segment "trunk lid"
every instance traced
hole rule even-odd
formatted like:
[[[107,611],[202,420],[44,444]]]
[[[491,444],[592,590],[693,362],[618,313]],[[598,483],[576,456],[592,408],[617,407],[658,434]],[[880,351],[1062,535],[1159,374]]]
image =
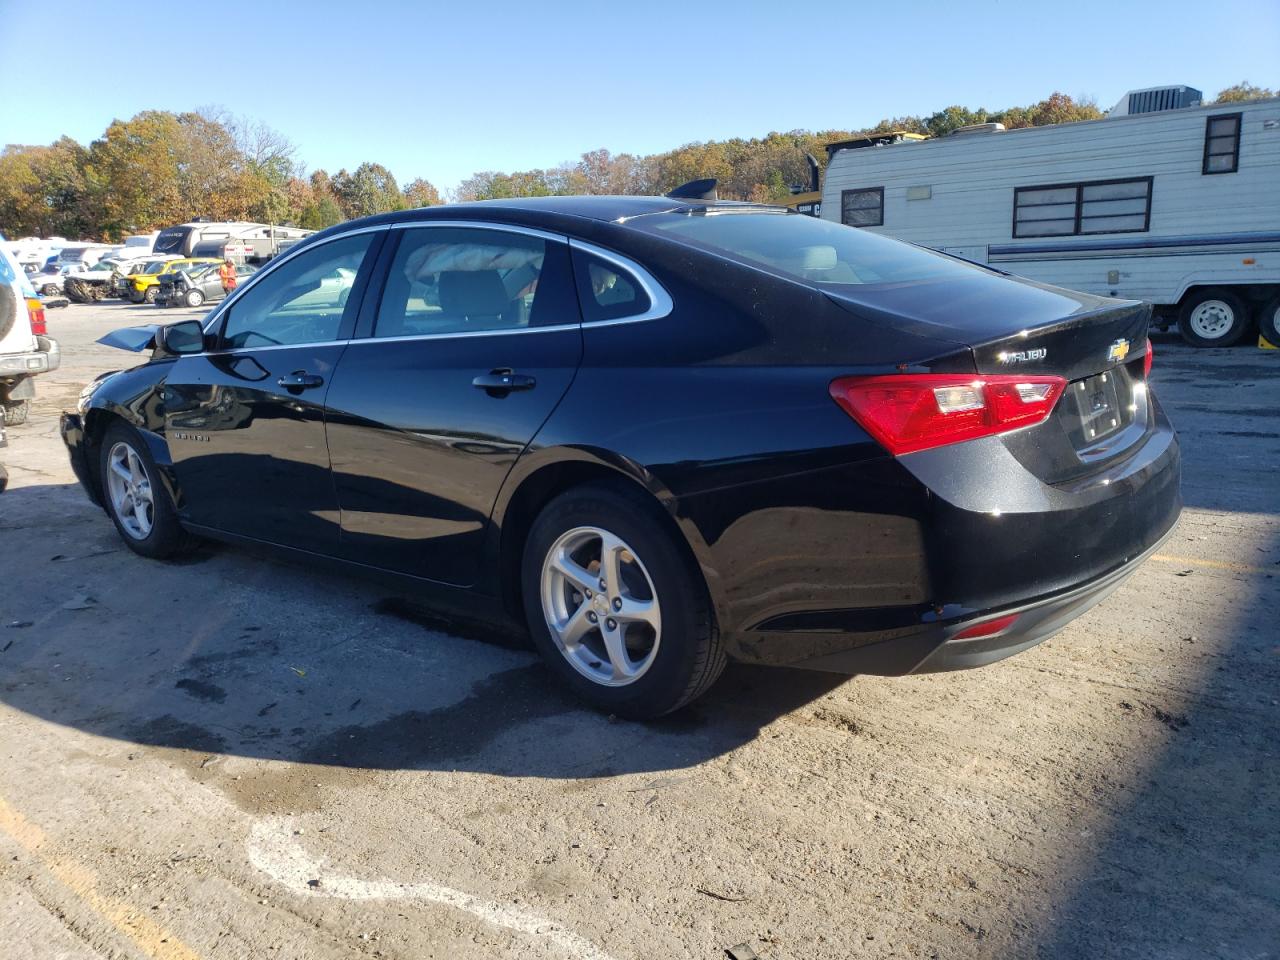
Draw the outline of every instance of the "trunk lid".
[[[925,337],[962,342],[969,347],[976,374],[1063,376],[1069,384],[1049,419],[1038,426],[1007,435],[1006,444],[1016,456],[1046,482],[1059,482],[1086,474],[1117,458],[1150,432],[1151,420],[1142,369],[1152,308],[1143,302],[1104,298],[977,270],[971,276],[900,284],[845,286],[825,292],[840,306],[878,324]]]

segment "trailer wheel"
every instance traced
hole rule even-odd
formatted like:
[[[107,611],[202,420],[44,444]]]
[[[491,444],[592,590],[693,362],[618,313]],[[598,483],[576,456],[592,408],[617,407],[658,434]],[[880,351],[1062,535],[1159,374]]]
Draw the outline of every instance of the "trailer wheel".
[[[1261,335],[1274,346],[1280,347],[1280,294],[1270,300],[1261,308],[1258,320]]]
[[[1179,331],[1186,342],[1197,347],[1224,347],[1234,345],[1242,338],[1249,326],[1248,312],[1244,301],[1236,294],[1225,288],[1205,288],[1192,291],[1183,302],[1179,315]]]

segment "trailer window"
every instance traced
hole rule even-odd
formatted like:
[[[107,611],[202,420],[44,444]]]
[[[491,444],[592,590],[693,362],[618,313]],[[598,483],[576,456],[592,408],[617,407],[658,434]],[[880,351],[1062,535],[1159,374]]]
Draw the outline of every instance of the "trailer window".
[[[883,187],[873,187],[841,191],[841,222],[846,225],[861,227],[884,225],[883,208]]]
[[[1149,228],[1153,177],[1015,188],[1013,238],[1048,237],[1127,232],[1146,232]]]
[[[1204,154],[1202,169],[1202,174],[1215,174],[1236,172],[1238,168],[1240,133],[1242,113],[1208,116],[1206,123]]]

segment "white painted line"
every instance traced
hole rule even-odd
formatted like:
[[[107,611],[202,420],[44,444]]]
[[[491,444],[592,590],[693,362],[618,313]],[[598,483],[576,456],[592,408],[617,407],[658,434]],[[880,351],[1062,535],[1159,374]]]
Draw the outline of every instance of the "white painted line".
[[[567,960],[614,960],[589,942],[554,921],[429,881],[402,883],[386,880],[364,880],[328,872],[324,858],[313,859],[295,838],[292,821],[287,818],[269,818],[254,825],[248,843],[248,857],[254,867],[296,895],[354,900],[410,900],[427,901],[467,912],[490,924],[551,942],[562,950]],[[319,886],[310,885],[312,880],[319,880]]]

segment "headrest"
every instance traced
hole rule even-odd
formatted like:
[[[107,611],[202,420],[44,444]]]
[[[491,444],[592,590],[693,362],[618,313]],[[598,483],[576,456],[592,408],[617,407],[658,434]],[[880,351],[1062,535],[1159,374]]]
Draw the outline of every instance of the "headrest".
[[[834,246],[826,245],[816,245],[802,247],[802,270],[830,270],[835,268],[837,264],[837,255]]]
[[[502,313],[508,306],[511,298],[507,294],[498,270],[481,270],[477,271],[445,271],[439,275],[438,292],[440,305],[445,314],[467,316],[495,316]]]

